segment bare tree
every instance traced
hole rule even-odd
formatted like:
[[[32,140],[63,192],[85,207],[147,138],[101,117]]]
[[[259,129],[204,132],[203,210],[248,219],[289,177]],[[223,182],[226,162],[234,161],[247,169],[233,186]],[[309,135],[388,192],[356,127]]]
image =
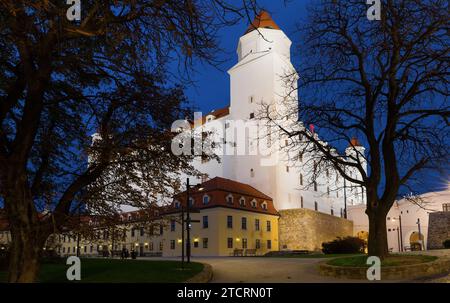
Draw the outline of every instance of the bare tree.
[[[291,88],[284,98],[285,111],[275,110],[267,105],[263,107],[262,118],[276,127],[278,131],[291,138],[290,147],[305,148],[325,163],[323,167],[331,166],[346,180],[364,188],[367,201],[366,213],[369,220],[369,254],[383,258],[388,255],[386,224],[386,216],[402,187],[412,186],[411,180],[423,170],[448,167],[449,153],[449,106],[448,99],[449,65],[448,29],[449,19],[446,1],[422,1],[416,0],[382,1],[382,21],[369,21],[366,16],[367,8],[365,1],[348,0],[344,1],[322,1],[311,6],[306,24],[299,27],[301,35],[299,74],[285,75],[286,86]],[[301,120],[314,125],[320,132],[321,138],[311,130],[296,121],[287,124],[285,117],[298,116]],[[338,152],[339,148],[349,146],[353,152],[346,155]],[[364,152],[353,137],[358,137],[367,148]],[[299,83],[298,90],[301,97],[297,99],[297,78]],[[349,171],[359,172],[350,176]]]
[[[114,206],[121,203],[142,206],[154,203],[158,195],[167,195],[171,189],[176,190],[178,176],[166,172],[193,172],[187,157],[175,157],[170,151],[170,126],[172,122],[187,115],[182,86],[172,84],[167,73],[167,63],[176,60],[188,69],[195,58],[214,64],[217,51],[215,40],[217,29],[241,20],[256,3],[244,0],[235,5],[219,0],[116,1],[86,0],[82,3],[82,19],[78,22],[67,21],[65,1],[1,0],[0,5],[0,175],[0,198],[11,226],[12,242],[9,266],[9,282],[30,282],[35,280],[39,269],[39,258],[48,236],[60,229],[81,203],[86,209],[107,215],[116,211]],[[101,139],[93,142],[90,135],[95,131]],[[44,217],[40,214],[45,206],[48,211]],[[88,166],[88,155],[92,156]]]

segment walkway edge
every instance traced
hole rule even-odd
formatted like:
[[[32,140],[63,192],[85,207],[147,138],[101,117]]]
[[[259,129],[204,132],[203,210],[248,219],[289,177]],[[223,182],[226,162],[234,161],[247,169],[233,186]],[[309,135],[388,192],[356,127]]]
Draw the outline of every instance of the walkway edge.
[[[207,283],[211,281],[213,276],[212,266],[209,264],[201,262],[203,263],[201,263],[203,266],[203,270],[199,273],[187,280],[186,281],[185,283]]]

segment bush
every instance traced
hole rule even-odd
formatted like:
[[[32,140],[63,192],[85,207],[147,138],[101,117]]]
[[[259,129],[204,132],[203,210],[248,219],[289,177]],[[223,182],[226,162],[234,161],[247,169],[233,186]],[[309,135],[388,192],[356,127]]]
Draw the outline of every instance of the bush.
[[[359,253],[363,253],[365,246],[365,241],[357,237],[348,237],[342,238],[338,237],[338,238],[330,242],[326,242],[322,243],[322,250],[324,254],[340,254]]]
[[[443,244],[444,248],[450,248],[450,239],[448,239],[444,241]]]

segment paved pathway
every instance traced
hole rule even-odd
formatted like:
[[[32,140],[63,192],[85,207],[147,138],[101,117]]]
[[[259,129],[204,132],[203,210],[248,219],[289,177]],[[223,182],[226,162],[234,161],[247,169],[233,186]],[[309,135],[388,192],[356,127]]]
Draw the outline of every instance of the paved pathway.
[[[320,276],[317,271],[318,263],[327,259],[321,258],[284,258],[250,257],[193,257],[192,260],[207,263],[211,265],[213,269],[213,282],[248,283],[272,283],[270,282],[293,283],[338,283],[365,282],[374,283],[370,281],[360,280],[340,279],[329,277]],[[416,252],[408,252],[408,254],[425,254],[450,257],[450,250],[432,250],[434,251]],[[443,276],[415,282],[450,282],[450,276],[441,277]],[[380,281],[388,283],[395,283],[400,281]],[[177,260],[177,258],[165,258],[163,259]]]

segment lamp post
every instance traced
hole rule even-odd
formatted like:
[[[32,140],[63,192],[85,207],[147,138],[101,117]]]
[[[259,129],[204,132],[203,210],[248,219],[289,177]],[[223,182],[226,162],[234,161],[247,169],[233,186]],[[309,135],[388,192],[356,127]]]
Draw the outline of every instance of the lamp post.
[[[185,222],[186,226],[186,231],[187,237],[186,242],[186,249],[187,263],[190,263],[191,251],[190,231],[192,222],[201,222],[198,220],[191,220],[190,215],[190,187],[189,178],[187,178],[187,188],[186,193],[187,197],[186,210],[186,218]],[[198,190],[201,191],[204,189],[200,187]],[[194,185],[197,186],[199,185]]]
[[[398,218],[399,222],[400,238],[400,243],[401,245],[400,250],[401,252],[405,251],[403,249],[403,240],[402,229],[401,216],[400,214]],[[395,221],[396,217],[392,218],[393,221]]]
[[[185,224],[184,219],[184,209],[181,203],[181,230],[182,234],[181,237],[182,255],[181,266],[183,270],[184,268],[185,250],[184,244],[185,246],[184,235],[184,228]]]
[[[416,223],[418,226],[419,240],[421,244],[421,250],[425,250],[425,245],[424,240],[422,236],[421,231],[420,218],[418,218]]]

